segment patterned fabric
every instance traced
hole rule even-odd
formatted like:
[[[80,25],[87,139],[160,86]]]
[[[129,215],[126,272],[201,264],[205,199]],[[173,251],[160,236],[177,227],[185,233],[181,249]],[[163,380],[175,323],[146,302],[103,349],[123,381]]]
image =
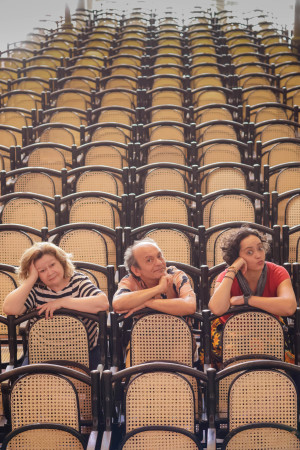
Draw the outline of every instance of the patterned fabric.
[[[156,298],[163,298],[161,299],[171,298],[184,297],[194,292],[187,276],[183,271],[179,270],[174,266],[167,267],[167,274],[172,275],[173,280],[172,285],[168,290],[166,294],[161,294]],[[131,274],[127,274],[118,284],[118,289],[114,296],[117,296],[123,293],[128,292],[132,292],[142,290],[148,288],[145,284],[140,278],[136,277]]]
[[[25,303],[26,310],[28,311],[46,303],[59,299],[67,297],[74,297],[72,298],[95,296],[103,292],[95,286],[89,279],[87,276],[76,271],[72,276],[67,286],[59,292],[55,292],[40,282],[36,283],[31,290]],[[78,316],[83,322],[87,328],[89,340],[89,345],[90,349],[96,346],[98,335],[98,328],[95,322],[85,318]],[[37,319],[32,319],[31,323]]]

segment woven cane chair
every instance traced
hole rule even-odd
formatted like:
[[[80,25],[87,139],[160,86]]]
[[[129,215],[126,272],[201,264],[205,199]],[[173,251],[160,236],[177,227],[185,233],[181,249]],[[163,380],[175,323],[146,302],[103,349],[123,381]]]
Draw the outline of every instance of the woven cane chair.
[[[153,197],[148,200],[145,203],[143,211],[142,220],[143,225],[151,223],[161,222],[170,222],[183,224],[188,225],[189,223],[189,219],[188,208],[186,204],[183,199],[176,197],[167,196],[161,196]]]
[[[297,392],[295,384],[289,375],[282,371],[263,369],[244,372],[237,377],[230,386],[228,403],[229,419],[229,431],[251,423],[269,422],[282,424],[297,429]]]
[[[13,226],[5,224],[1,225],[0,232],[0,260],[2,264],[7,264],[15,266],[18,266],[20,259],[22,255],[25,250],[33,245],[33,241],[30,236],[26,232],[22,231],[18,231],[15,229],[11,229]],[[20,230],[23,227],[18,226]]]
[[[198,150],[198,158],[199,156],[198,164],[201,166],[218,162],[238,162],[238,163],[242,162],[243,155],[239,149],[237,145],[227,143],[221,144],[215,143],[205,147],[204,149]]]
[[[156,242],[163,253],[164,257],[167,261],[177,261],[186,264],[192,264],[192,249],[193,245],[191,241],[187,235],[178,229],[166,228],[164,229],[154,229],[145,234],[146,236],[152,238]],[[153,223],[153,229],[155,226]]]
[[[74,201],[70,207],[69,214],[69,223],[85,222],[92,223],[100,224],[110,228],[115,229],[115,227],[120,225],[120,217],[118,217],[117,210],[114,209],[112,204],[105,198],[101,197],[96,197],[92,192],[87,196],[80,196],[80,194],[83,195],[83,193],[78,193],[77,197]]]
[[[221,193],[223,191],[218,191],[220,192],[220,196],[213,201],[211,205],[209,204],[204,208],[203,223],[206,228],[226,222],[239,221],[256,222],[255,217],[255,213],[253,204],[250,199],[245,196],[241,195],[229,195],[231,194],[223,195]]]
[[[180,317],[163,314],[149,314],[138,319],[133,326],[131,332],[131,343],[130,348],[131,366],[153,361],[171,361],[181,363],[193,367],[193,342],[191,330],[186,321]]]
[[[144,176],[142,182],[144,186],[140,188],[142,192],[148,192],[163,189],[168,189],[185,192],[188,192],[188,185],[187,181],[182,173],[178,169],[170,168],[160,168],[158,167],[148,171]]]
[[[149,427],[144,427],[136,429],[126,435],[119,447],[119,449],[127,450],[154,449],[162,448],[165,450],[193,450],[202,449],[201,444],[193,434],[181,429],[174,427],[153,426]]]
[[[227,435],[222,445],[222,450],[239,450],[243,447],[243,450],[262,450],[266,449],[279,450],[291,449],[296,450],[300,450],[300,436],[298,431],[293,428],[279,424],[269,423],[254,424],[239,427]]]
[[[284,262],[300,262],[300,243],[299,222],[300,224],[299,215],[300,199],[299,190],[296,190],[294,195],[291,196],[287,203],[285,210],[283,232],[283,256]]]
[[[59,449],[63,450],[65,449],[84,450],[86,447],[86,442],[84,437],[79,433],[70,427],[56,424],[34,424],[17,428],[6,436],[2,444],[2,448],[8,450],[19,450],[27,448],[33,450],[54,450]]]
[[[207,172],[202,173],[202,180],[200,180],[200,188],[197,190],[204,195],[209,193],[223,189],[229,189],[234,188],[243,189],[247,189],[247,178],[245,173],[238,168],[232,167],[217,167]]]
[[[56,423],[69,426],[78,431],[79,431],[79,420],[78,397],[74,387],[69,380],[58,375],[44,373],[28,374],[20,378],[13,384],[11,394],[11,417],[12,429],[14,430],[22,426],[37,423]]]
[[[93,191],[97,191],[106,192],[116,195],[122,195],[124,192],[124,188],[122,182],[118,177],[114,176],[116,173],[109,173],[109,171],[96,171],[90,170],[86,166],[86,171],[81,173],[77,179],[76,182],[75,192]]]
[[[270,357],[279,360],[284,361],[284,334],[282,326],[277,318],[267,313],[258,311],[249,311],[232,315],[225,323],[222,335],[222,365],[231,366],[245,360],[253,360],[262,359]],[[228,405],[228,391],[231,383],[237,376],[237,374],[233,374],[219,381],[219,399],[218,408],[220,416],[226,416]]]
[[[150,164],[160,162],[168,162],[180,164],[185,165],[187,161],[186,149],[183,147],[181,148],[177,145],[154,145],[147,148],[147,153],[145,148],[141,148],[142,154],[142,158],[144,158],[146,163]]]
[[[106,266],[108,263],[108,252],[106,242],[103,236],[99,233],[93,230],[84,229],[75,230],[71,230],[63,234],[59,240],[59,246],[68,252],[72,253],[74,260],[79,261],[90,262],[95,264],[104,265]]]
[[[300,163],[287,163],[281,165],[272,167],[269,171],[270,191],[273,190],[279,193],[278,201],[276,207],[276,214],[273,213],[273,221],[280,225],[285,224],[291,226],[297,225],[296,221],[295,219],[299,217],[295,208],[297,200],[292,200],[294,191],[297,191],[300,187],[299,177],[300,173]],[[289,190],[292,194],[289,195]],[[287,217],[287,212],[289,209],[288,215]]]
[[[177,373],[161,372],[155,372],[151,373],[146,373],[133,377],[128,385],[125,396],[126,414],[126,433],[141,426],[158,425],[163,425],[176,426],[194,433],[194,417],[195,413],[194,400],[194,393],[192,387],[186,378]]]
[[[43,317],[32,324],[29,331],[28,342],[28,348],[29,364],[44,363],[51,361],[61,364],[84,373],[89,373],[89,347],[87,331],[85,324],[77,317],[69,315],[55,315],[50,321]],[[77,380],[72,380],[78,394],[80,414],[81,419],[90,421],[92,417],[91,404],[91,387]]]
[[[84,160],[80,162],[80,165],[101,165],[119,168],[123,168],[123,166],[128,166],[128,146],[124,144],[118,143],[113,143],[112,141],[104,142],[97,142],[89,143],[82,146],[78,148],[78,153],[80,158]]]
[[[45,205],[41,200],[42,196],[38,196],[39,199],[35,198],[29,194],[25,194],[25,197],[15,194],[14,199],[10,193],[9,195],[0,197],[0,202],[3,206],[0,216],[1,223],[11,223],[26,225],[38,229],[45,227],[52,228],[55,226],[54,201],[50,198],[44,197]],[[51,207],[51,202],[52,204],[52,210]]]
[[[50,176],[44,172],[43,173],[41,168],[40,173],[31,171],[27,171],[27,173],[21,173],[17,178],[14,185],[14,192],[30,192],[43,195],[54,198],[55,194],[59,194],[59,192],[56,192],[54,182]]]
[[[273,145],[268,151],[263,153],[262,158],[262,165],[264,160],[267,161],[264,163],[270,166],[274,166],[280,164],[287,163],[285,162],[300,161],[300,143],[292,142],[280,142]],[[273,190],[271,188],[270,192]]]

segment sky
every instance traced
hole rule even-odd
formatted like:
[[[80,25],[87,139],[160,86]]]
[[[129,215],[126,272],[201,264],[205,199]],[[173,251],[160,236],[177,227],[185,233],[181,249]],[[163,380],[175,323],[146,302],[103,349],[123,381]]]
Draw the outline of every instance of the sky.
[[[27,34],[32,31],[34,27],[42,26],[55,27],[55,21],[64,16],[65,4],[65,0],[0,0],[0,51],[6,50],[8,43],[24,40]],[[287,26],[290,31],[293,27],[294,17],[294,8],[295,0],[218,0],[219,3],[224,3],[226,9],[232,10],[241,17],[250,17],[249,10],[260,9],[268,13],[270,20],[280,26]],[[213,0],[154,0],[148,1],[138,0],[120,1],[114,0],[84,0],[86,5],[89,1],[94,9],[115,7],[118,11],[135,7],[140,7],[146,10],[150,6],[160,15],[165,12],[168,8],[172,7],[176,12],[177,17],[187,20],[189,16],[189,12],[193,10],[194,6],[198,4],[204,7],[214,6],[217,2]],[[73,14],[78,6],[78,0],[67,0],[68,5]]]

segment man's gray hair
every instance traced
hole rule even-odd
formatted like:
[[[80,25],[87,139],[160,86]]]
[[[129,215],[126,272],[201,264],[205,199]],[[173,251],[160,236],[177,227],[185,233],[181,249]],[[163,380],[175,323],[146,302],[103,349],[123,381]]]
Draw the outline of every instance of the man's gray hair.
[[[156,246],[159,250],[159,248],[156,242],[152,239],[148,237],[139,240],[135,240],[133,244],[127,248],[124,254],[124,266],[128,272],[132,271],[130,270],[132,266],[139,268],[139,266],[135,258],[134,253],[134,249],[139,245],[144,243],[147,244],[152,244]]]

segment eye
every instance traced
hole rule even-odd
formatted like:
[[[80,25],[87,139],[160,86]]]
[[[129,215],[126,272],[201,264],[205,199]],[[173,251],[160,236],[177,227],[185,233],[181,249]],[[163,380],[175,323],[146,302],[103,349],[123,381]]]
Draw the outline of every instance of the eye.
[[[253,253],[252,249],[251,251],[250,249],[247,253],[248,255],[252,255]]]

